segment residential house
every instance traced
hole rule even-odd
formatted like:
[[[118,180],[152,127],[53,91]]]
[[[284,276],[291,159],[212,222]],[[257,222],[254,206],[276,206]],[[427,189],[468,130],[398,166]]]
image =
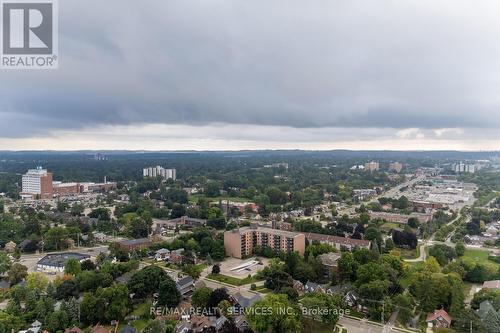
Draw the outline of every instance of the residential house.
[[[343,285],[338,285],[332,286],[326,289],[326,293],[330,295],[336,294],[340,294],[344,295],[347,294],[348,291],[352,290],[352,286],[349,284],[341,284]]]
[[[4,248],[6,252],[11,253],[15,252],[17,245],[15,242],[11,241],[10,241],[6,243]]]
[[[136,333],[137,331],[134,327],[127,325],[119,332],[122,333]]]
[[[100,243],[102,243],[106,242],[107,238],[107,235],[101,232],[94,232],[93,235],[94,241]]]
[[[294,280],[293,285],[293,289],[295,290],[300,294],[305,292],[305,288],[304,284],[300,281],[298,280]]]
[[[483,320],[488,317],[492,317],[497,315],[497,312],[494,307],[489,300],[486,300],[482,302],[481,301],[479,309],[476,312],[478,316],[481,320]]]
[[[258,294],[253,294],[245,296],[240,292],[238,292],[233,295],[232,294],[232,299],[235,306],[235,307],[242,308],[246,308],[251,306],[256,302],[262,299],[262,297]]]
[[[168,230],[175,230],[177,225],[178,224],[174,221],[161,219],[154,218],[152,222],[152,228],[153,234],[159,234],[163,235],[167,233]]]
[[[449,314],[443,309],[439,310],[436,310],[432,313],[427,314],[426,322],[428,323],[428,327],[433,328],[433,327],[440,328],[446,328],[450,327],[452,319],[451,318]]]
[[[103,326],[99,324],[95,325],[97,326],[92,327],[91,331],[89,332],[94,333],[111,333],[109,329],[107,329]]]
[[[83,333],[85,332],[81,329],[75,326],[76,327],[68,328],[63,332],[66,333]]]
[[[325,271],[324,273],[325,277],[331,279],[333,275],[337,268],[338,261],[341,257],[340,254],[332,252],[328,252],[330,253],[326,253],[322,254],[317,257],[323,265],[325,267]]]
[[[10,290],[10,282],[5,279],[0,279],[0,291],[3,291],[4,292],[8,290],[9,288]]]
[[[234,322],[239,332],[240,333],[247,331],[250,327],[250,326],[245,316],[243,315],[239,315],[234,318]]]
[[[191,293],[194,289],[194,281],[192,277],[191,276],[187,276],[185,277],[180,279],[176,282],[176,286],[182,296],[185,296]]]
[[[37,320],[36,320],[29,326],[31,327],[26,330],[22,330],[17,333],[37,333],[42,331],[41,326],[42,328],[42,323],[41,323]]]
[[[218,318],[214,316],[202,316],[194,315],[192,316],[183,316],[182,320],[177,324],[176,329],[176,333],[201,333],[218,332],[221,328],[224,323],[228,319],[223,316]]]
[[[482,288],[493,289],[500,289],[500,280],[491,280],[489,281],[484,281],[483,286]]]
[[[155,256],[155,260],[158,261],[164,261],[170,259],[170,251],[167,249],[163,248],[156,251]]]
[[[356,306],[358,303],[360,299],[359,295],[353,290],[352,290],[348,292],[347,292],[344,298],[345,303],[349,306],[352,307]]]
[[[39,247],[36,241],[31,240],[29,239],[24,239],[18,246],[19,250],[22,252],[35,252]]]
[[[324,293],[325,291],[325,290],[320,284],[310,281],[308,281],[305,286],[305,292],[308,293],[318,292],[319,293]]]
[[[183,259],[182,253],[183,255],[184,251],[184,248],[179,248],[181,249],[173,250],[170,253],[170,259],[169,257],[170,262],[175,263],[181,263]]]

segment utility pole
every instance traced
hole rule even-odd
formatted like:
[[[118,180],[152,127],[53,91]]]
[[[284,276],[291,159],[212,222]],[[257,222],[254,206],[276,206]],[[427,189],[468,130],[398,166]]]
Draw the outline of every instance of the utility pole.
[[[384,308],[385,303],[383,301],[382,303],[382,308],[381,319],[381,323],[384,324],[384,314],[385,306]]]

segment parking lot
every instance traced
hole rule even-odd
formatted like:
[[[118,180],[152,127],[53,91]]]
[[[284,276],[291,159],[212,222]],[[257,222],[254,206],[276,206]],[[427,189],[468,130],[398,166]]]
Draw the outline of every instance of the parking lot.
[[[268,265],[270,259],[264,258],[260,258],[256,261],[255,258],[241,259],[233,258],[229,258],[220,264],[221,274],[234,277],[240,279],[246,277],[250,274],[250,275],[254,275]]]

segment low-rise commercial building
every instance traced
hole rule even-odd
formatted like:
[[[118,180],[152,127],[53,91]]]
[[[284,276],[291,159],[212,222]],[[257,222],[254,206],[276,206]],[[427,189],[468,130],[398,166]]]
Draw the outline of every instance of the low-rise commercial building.
[[[37,271],[54,272],[64,272],[67,262],[71,259],[75,259],[80,262],[83,262],[91,257],[88,255],[72,252],[65,252],[67,253],[49,254],[47,255],[37,262]]]

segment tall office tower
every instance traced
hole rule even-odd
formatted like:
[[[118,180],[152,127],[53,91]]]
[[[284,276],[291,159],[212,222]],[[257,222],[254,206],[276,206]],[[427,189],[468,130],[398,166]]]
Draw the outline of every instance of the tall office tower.
[[[29,169],[27,173],[22,176],[22,192],[26,194],[30,194],[38,197],[42,199],[48,199],[53,197],[53,175],[46,170],[41,167],[37,167],[36,169]]]

